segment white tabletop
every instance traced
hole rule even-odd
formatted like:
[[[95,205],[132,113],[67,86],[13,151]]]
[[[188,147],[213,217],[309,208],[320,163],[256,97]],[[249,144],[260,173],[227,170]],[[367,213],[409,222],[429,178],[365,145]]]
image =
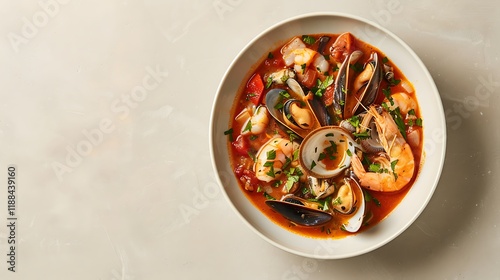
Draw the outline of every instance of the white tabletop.
[[[497,1],[411,1],[387,0],[365,1],[247,1],[240,0],[180,1],[87,1],[65,0],[11,1],[1,0],[0,10],[0,279],[340,279],[344,277],[354,279],[491,279],[500,277],[500,148],[499,102],[500,88],[500,6]],[[315,260],[292,255],[267,243],[246,226],[233,211],[216,182],[210,159],[208,133],[212,102],[222,76],[239,51],[260,32],[280,21],[299,14],[323,11],[344,12],[371,20],[399,36],[417,53],[428,68],[440,92],[447,118],[447,154],[440,182],[430,203],[413,225],[387,245],[364,255],[342,260]],[[8,167],[15,167],[15,215],[8,214]],[[10,240],[15,240],[14,264],[7,262],[11,259]],[[9,227],[13,221],[15,226],[13,234]],[[7,270],[15,265],[15,273]]]

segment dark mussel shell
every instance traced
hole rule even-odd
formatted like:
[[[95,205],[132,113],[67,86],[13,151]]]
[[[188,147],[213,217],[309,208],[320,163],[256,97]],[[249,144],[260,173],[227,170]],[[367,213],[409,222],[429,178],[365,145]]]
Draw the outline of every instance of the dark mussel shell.
[[[305,206],[298,200],[290,199],[290,198],[284,201],[278,200],[267,200],[266,204],[280,214],[285,218],[294,223],[298,225],[310,227],[322,225],[331,221],[332,215],[326,212],[316,209],[309,208]]]

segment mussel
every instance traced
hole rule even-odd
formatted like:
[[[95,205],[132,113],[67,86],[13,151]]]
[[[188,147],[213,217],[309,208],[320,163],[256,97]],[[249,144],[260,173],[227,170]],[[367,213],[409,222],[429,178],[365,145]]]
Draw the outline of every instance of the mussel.
[[[282,89],[271,89],[266,95],[266,106],[271,116],[281,124],[301,138],[303,138],[313,130],[321,126],[321,124],[317,118],[310,102],[310,97],[305,95],[302,89],[295,79],[289,78],[286,82],[290,89],[290,91]]]
[[[323,225],[331,221],[335,215],[344,215],[345,217],[342,227],[345,231],[354,232],[358,231],[362,224],[365,210],[365,203],[363,193],[361,188],[354,178],[344,178],[341,184],[334,188],[334,192],[331,200],[325,200],[322,204],[317,200],[308,200],[292,194],[288,194],[284,196],[279,200],[267,200],[266,204],[288,220],[298,225],[310,227]]]
[[[297,196],[290,194],[285,196],[280,200],[267,200],[266,204],[282,215],[284,217],[294,223],[298,225],[305,226],[318,226],[322,225],[331,221],[333,217],[331,213],[322,210],[321,204],[316,202],[312,202]]]
[[[382,80],[383,72],[379,63],[379,59],[376,52],[372,52],[369,59],[364,65],[363,69],[358,75],[354,77],[355,71],[351,69],[363,55],[362,51],[356,50],[346,57],[340,68],[334,84],[334,94],[333,103],[330,110],[332,115],[338,120],[348,119],[357,113],[361,112],[374,102],[377,96],[378,89]]]
[[[304,102],[294,99],[288,99],[283,105],[283,119],[286,124],[290,127],[296,129],[309,130],[312,126],[316,124],[316,120],[315,120],[312,112],[305,106]]]

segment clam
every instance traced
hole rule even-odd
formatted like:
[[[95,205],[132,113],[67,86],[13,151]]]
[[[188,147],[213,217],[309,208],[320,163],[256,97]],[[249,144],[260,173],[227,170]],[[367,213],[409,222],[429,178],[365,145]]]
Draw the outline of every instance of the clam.
[[[327,179],[320,179],[313,176],[307,176],[307,179],[312,195],[314,195],[316,199],[320,199],[328,196],[332,194],[335,190],[335,184],[329,180]]]
[[[362,225],[365,212],[365,202],[363,192],[361,188],[355,179],[351,178],[344,178],[344,184],[340,186],[337,193],[335,197],[332,201],[332,206],[334,210],[342,214],[350,214],[349,218],[343,223],[343,229],[350,232],[357,232]]]
[[[282,215],[284,217],[294,223],[298,225],[305,226],[319,226],[329,222],[333,218],[331,213],[322,210],[323,208],[320,203],[316,202],[312,202],[297,196],[290,194],[285,196],[280,200],[267,200],[266,204]]]
[[[300,147],[299,155],[300,163],[306,172],[310,175],[317,178],[331,178],[338,175],[351,165],[351,157],[355,152],[355,147],[359,146],[353,139],[348,131],[338,126],[327,126],[316,129],[304,138]]]

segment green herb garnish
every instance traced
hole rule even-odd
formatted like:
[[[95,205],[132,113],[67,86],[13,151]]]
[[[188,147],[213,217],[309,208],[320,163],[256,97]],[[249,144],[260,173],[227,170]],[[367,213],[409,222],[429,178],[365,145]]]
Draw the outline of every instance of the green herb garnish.
[[[321,97],[329,86],[333,84],[334,81],[333,76],[326,76],[324,80],[322,81],[319,79],[317,79],[316,84],[316,86],[312,88],[312,91],[316,96]]]
[[[356,64],[350,64],[349,66],[353,71],[357,72],[361,72],[363,69],[363,64],[362,64],[358,62],[354,63]]]
[[[273,78],[271,74],[267,79],[266,85],[265,88],[267,89],[271,86],[273,82]]]
[[[359,115],[356,115],[346,120],[355,128],[358,128],[360,124],[360,119]]]
[[[267,160],[274,160],[276,157],[276,150],[272,149],[274,150],[269,150],[267,153]]]
[[[233,134],[232,136],[233,132],[233,129],[231,128],[229,129],[225,131],[224,130],[224,135],[228,135],[229,141],[231,141],[232,143],[233,139]]]
[[[316,41],[317,40],[313,37],[308,35],[304,35],[303,34],[302,39],[304,42],[305,43],[311,45],[315,43]]]
[[[252,127],[251,121],[249,120],[246,124],[244,130],[241,132],[250,131],[251,131]]]
[[[316,162],[313,160],[310,167],[311,171],[316,165]]]
[[[266,192],[263,192],[263,196],[268,200],[277,200],[275,198],[270,195]]]
[[[354,136],[361,140],[367,139],[371,137],[371,136],[368,130],[366,130],[366,131],[358,133],[353,133]]]
[[[303,75],[305,72],[305,70],[307,66],[305,62],[304,64],[301,65],[302,73]]]

